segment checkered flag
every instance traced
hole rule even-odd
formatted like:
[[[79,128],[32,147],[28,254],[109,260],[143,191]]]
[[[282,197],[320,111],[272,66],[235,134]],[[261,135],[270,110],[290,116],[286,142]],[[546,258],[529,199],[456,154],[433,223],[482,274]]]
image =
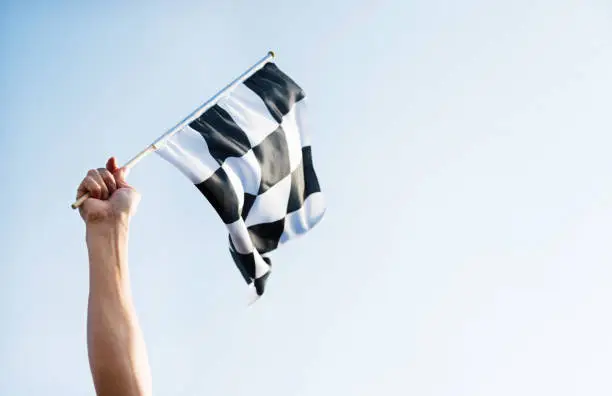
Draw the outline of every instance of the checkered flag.
[[[321,220],[325,211],[324,199],[314,170],[310,142],[304,126],[305,95],[302,89],[273,63],[269,62],[223,97],[205,112],[167,140],[157,153],[188,177],[212,205],[229,230],[229,250],[234,261],[245,280],[253,289],[257,297],[262,295],[271,269],[271,261],[266,255],[288,241],[307,232]]]

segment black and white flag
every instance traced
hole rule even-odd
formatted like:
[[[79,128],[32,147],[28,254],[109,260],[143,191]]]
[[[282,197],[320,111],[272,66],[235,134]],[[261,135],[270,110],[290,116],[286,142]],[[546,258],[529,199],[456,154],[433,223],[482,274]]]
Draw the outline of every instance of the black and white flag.
[[[325,203],[313,165],[311,145],[304,123],[305,94],[299,86],[273,63],[269,62],[225,96],[203,114],[170,138],[157,152],[189,178],[212,205],[229,230],[229,251],[246,282],[254,289],[256,296],[262,296],[272,263],[266,255],[288,241],[307,232],[321,220],[325,211]]]

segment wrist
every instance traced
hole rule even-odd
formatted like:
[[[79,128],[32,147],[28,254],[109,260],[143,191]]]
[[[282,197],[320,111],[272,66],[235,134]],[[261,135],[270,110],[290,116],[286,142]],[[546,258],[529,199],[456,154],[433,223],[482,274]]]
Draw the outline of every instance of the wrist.
[[[129,224],[130,220],[129,216],[125,214],[118,214],[118,215],[106,217],[101,219],[90,220],[85,222],[86,228],[87,233],[95,232],[100,232],[107,233],[117,231],[125,231],[129,228]]]
[[[126,240],[127,238],[129,227],[129,218],[126,217],[122,218],[117,218],[86,222],[86,241],[89,248],[110,243],[114,245],[117,242]]]
[[[128,231],[129,227],[127,219],[121,220],[117,219],[115,220],[88,222],[86,224],[86,243],[89,257],[90,267],[90,276],[92,280],[92,287],[100,283],[105,283],[111,280],[113,284],[119,285],[128,280],[127,259]]]

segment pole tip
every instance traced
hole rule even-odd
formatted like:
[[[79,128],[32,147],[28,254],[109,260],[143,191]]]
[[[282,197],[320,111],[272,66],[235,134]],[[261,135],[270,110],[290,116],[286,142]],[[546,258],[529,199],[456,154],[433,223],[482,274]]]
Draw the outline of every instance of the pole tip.
[[[275,58],[276,55],[275,55],[274,51],[269,51],[268,54],[273,58]]]

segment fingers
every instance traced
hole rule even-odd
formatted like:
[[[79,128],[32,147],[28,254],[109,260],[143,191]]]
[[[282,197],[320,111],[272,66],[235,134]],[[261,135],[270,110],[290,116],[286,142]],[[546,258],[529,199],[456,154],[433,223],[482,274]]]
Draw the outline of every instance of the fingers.
[[[105,168],[91,169],[87,174],[79,186],[77,193],[77,199],[86,194],[95,199],[107,200],[117,189],[124,188],[134,189],[126,182],[127,169],[118,167],[116,157],[111,157],[107,162]]]
[[[104,168],[98,168],[97,171],[106,186],[108,190],[108,195],[109,197],[114,193],[117,188],[116,182],[115,178],[111,172]]]
[[[89,194],[90,198],[101,199],[102,193],[102,188],[95,178],[92,177],[88,174],[83,180],[78,188],[77,195],[77,199],[86,194]]]
[[[88,177],[94,180],[99,188],[99,196],[94,196],[94,198],[105,200],[109,198],[109,192],[108,187],[97,169],[93,169],[88,172],[87,177]]]
[[[98,169],[93,169],[89,171],[79,187],[77,193],[77,198],[87,193],[88,193],[91,198],[106,200],[115,192],[118,187],[115,178],[111,172],[103,167]]]

